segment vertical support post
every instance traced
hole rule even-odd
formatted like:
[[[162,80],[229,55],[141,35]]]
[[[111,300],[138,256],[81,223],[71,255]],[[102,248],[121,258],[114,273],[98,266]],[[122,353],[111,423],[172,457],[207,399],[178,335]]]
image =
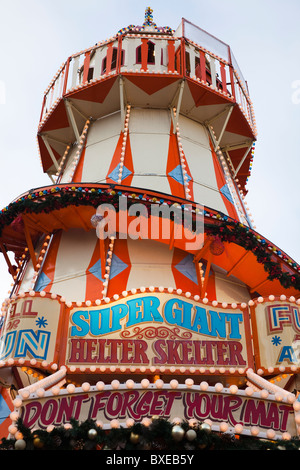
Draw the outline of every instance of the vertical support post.
[[[121,34],[118,38],[118,45],[117,58],[116,69],[116,73],[119,74],[121,69],[122,63],[122,38]]]
[[[181,106],[182,99],[184,88],[185,81],[183,80],[182,79],[180,86],[179,95],[177,104],[176,109],[176,115],[174,125],[174,133],[176,133],[176,129],[179,119],[180,110]]]
[[[125,112],[124,93],[124,81],[122,76],[121,75],[119,79],[120,95],[120,102],[121,120],[121,130],[124,131],[125,116]]]
[[[229,66],[230,75],[231,87],[232,97],[233,95],[235,102],[236,100],[236,95],[235,88],[234,75],[232,66]]]
[[[148,39],[144,38],[140,41],[142,41],[141,50],[141,69],[146,70],[147,70],[148,66]]]
[[[206,77],[206,66],[205,55],[204,51],[201,50],[199,51],[200,55],[200,71],[201,81],[202,79],[205,83],[207,82]]]
[[[106,65],[106,74],[109,74],[111,71],[112,60],[113,54],[113,42],[109,43],[107,48]]]
[[[168,71],[170,72],[174,72],[175,70],[175,45],[173,40],[168,40],[168,44],[167,48],[168,52]]]
[[[89,51],[85,53],[84,65],[83,74],[83,83],[85,83],[88,79],[89,68],[90,62],[90,51]]]
[[[225,64],[221,62],[220,63],[221,78],[223,91],[227,93],[227,88],[226,75]]]
[[[71,59],[71,57],[69,57],[66,64],[65,69],[65,70],[64,84],[63,89],[62,95],[63,97],[66,92],[68,79],[69,71],[69,70]]]
[[[182,75],[185,76],[186,76],[186,66],[185,49],[185,42],[184,38],[181,38],[181,52],[182,70]]]

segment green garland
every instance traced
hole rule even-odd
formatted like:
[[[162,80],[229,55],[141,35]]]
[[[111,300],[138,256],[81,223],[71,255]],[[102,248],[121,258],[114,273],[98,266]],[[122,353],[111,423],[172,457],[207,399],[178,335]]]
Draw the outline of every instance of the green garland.
[[[47,190],[33,191],[15,201],[0,211],[0,235],[2,234],[4,227],[11,224],[24,212],[33,213],[48,213],[71,206],[91,206],[96,209],[99,205],[108,202],[118,211],[119,195],[128,196],[128,207],[137,202],[145,204],[149,209],[152,202],[166,203],[170,206],[177,201],[150,196],[146,194],[116,191],[111,187],[102,186],[102,188],[73,186],[53,187]],[[268,274],[268,279],[272,280],[277,279],[285,289],[292,287],[300,291],[300,275],[296,272],[292,273],[283,271],[279,262],[272,260],[275,247],[261,237],[257,236],[252,230],[237,221],[215,211],[204,209],[206,233],[219,237],[220,241],[238,244],[245,249],[252,252]],[[300,270],[299,266],[279,251],[275,252],[284,261],[289,263],[294,271]],[[179,207],[184,207],[184,201],[180,201]],[[207,220],[212,221],[207,224]]]
[[[186,421],[179,425],[175,425],[164,419],[153,419],[149,427],[138,422],[129,428],[123,428],[104,430],[96,425],[96,421],[88,420],[80,423],[72,418],[70,428],[58,427],[50,431],[42,430],[30,430],[23,425],[21,419],[17,423],[18,430],[22,434],[21,439],[11,439],[3,438],[0,446],[0,450],[111,450],[115,451],[124,450],[137,451],[141,450],[156,451],[172,451],[181,452],[207,450],[300,450],[300,442],[298,438],[274,441],[245,436],[226,433],[221,434],[210,430],[209,426],[205,424],[200,424],[196,427],[190,427]]]

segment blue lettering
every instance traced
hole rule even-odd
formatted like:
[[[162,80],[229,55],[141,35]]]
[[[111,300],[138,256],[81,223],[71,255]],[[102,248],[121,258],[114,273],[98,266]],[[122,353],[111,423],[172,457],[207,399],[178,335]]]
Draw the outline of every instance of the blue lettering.
[[[116,331],[121,329],[121,319],[123,319],[128,313],[128,306],[125,304],[119,304],[111,307],[112,317],[112,324],[111,331]]]
[[[163,322],[163,319],[161,315],[158,310],[160,303],[159,299],[155,297],[145,297],[143,298],[144,306],[144,317],[143,321],[152,321]]]
[[[160,303],[159,299],[157,297],[149,296],[150,297],[145,297],[137,299],[127,301],[129,309],[129,318],[126,326],[129,327],[137,323],[144,322],[153,322],[151,321],[163,322],[163,319],[161,315],[158,310]]]
[[[101,310],[93,310],[89,311],[90,319],[90,330],[92,335],[95,336],[108,333],[110,330],[109,324],[110,318],[110,311],[109,307]]]
[[[164,315],[167,322],[171,324],[175,324],[191,330],[191,321],[193,304],[177,299],[172,299],[167,301],[164,307]]]
[[[206,335],[210,335],[210,332],[208,328],[207,318],[207,314],[205,309],[202,307],[195,306],[196,313],[194,321],[192,326],[191,329],[202,334]]]
[[[137,298],[139,299],[129,300],[127,304],[129,308],[129,318],[127,323],[127,327],[134,325],[143,321],[143,317],[142,304],[143,299],[141,298]]]
[[[229,335],[229,339],[241,339],[241,335],[239,329],[239,323],[242,323],[243,321],[243,316],[241,312],[240,314],[234,313],[226,313],[226,320],[230,323],[231,329],[231,331]]]
[[[87,320],[88,320],[89,312],[87,311],[77,311],[73,313],[72,318],[72,322],[76,325],[71,328],[71,336],[86,336],[89,332],[89,324]]]
[[[95,310],[78,310],[73,313],[72,318],[71,336],[83,337],[88,335],[99,336],[112,332],[119,331],[123,326],[128,328],[138,323],[155,322],[163,323],[165,321],[169,324],[179,326],[206,336],[233,339],[241,339],[240,329],[240,325],[243,321],[243,315],[240,313],[209,311],[205,308],[183,300],[175,298],[167,300],[163,308],[163,317],[159,310],[160,304],[160,299],[155,296],[146,296],[127,300],[127,302],[115,304],[109,307]]]
[[[284,346],[281,351],[280,356],[278,360],[278,363],[280,363],[286,360],[290,363],[297,363],[297,359],[294,351],[292,347],[290,346]]]

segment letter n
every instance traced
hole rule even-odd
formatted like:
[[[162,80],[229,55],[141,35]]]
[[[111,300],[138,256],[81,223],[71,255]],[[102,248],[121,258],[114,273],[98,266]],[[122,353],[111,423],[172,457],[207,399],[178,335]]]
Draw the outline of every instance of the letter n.
[[[21,330],[16,347],[15,357],[23,357],[27,355],[27,352],[31,353],[34,358],[39,359],[46,359],[49,345],[50,337],[50,332],[39,331],[36,333],[32,330]]]

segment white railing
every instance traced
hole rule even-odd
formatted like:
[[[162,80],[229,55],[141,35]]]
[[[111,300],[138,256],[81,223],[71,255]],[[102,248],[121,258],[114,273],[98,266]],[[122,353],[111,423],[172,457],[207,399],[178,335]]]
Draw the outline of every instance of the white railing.
[[[238,68],[234,68],[230,61],[230,49],[227,55],[227,60],[221,57],[190,40],[171,36],[146,35],[138,34],[123,34],[72,56],[61,66],[45,93],[41,121],[52,110],[63,96],[88,84],[111,75],[129,72],[174,73],[200,82],[237,102],[251,126],[255,128],[252,105],[248,92],[247,86]]]

